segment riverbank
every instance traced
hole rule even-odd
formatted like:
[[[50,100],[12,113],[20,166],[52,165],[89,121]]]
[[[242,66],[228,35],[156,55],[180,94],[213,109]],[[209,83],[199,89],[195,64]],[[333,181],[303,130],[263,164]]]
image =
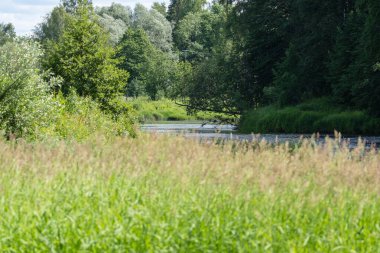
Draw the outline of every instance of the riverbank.
[[[221,118],[227,118],[228,116],[219,113],[205,112],[199,112],[192,114],[187,114],[186,107],[178,105],[172,100],[164,98],[156,101],[151,100],[145,97],[139,97],[130,100],[127,102],[131,105],[135,112],[136,117],[139,122],[171,121],[210,121]]]
[[[0,141],[0,181],[1,191],[0,250],[5,252],[46,251],[76,252],[80,251],[103,252],[266,252],[327,252],[336,251],[375,252],[379,251],[380,202],[378,196],[380,190],[379,173],[380,155],[374,151],[368,152],[363,157],[364,147],[360,145],[350,152],[347,148],[337,149],[334,141],[320,147],[308,142],[292,151],[286,144],[274,147],[261,143],[227,143],[216,145],[178,137],[162,135],[140,134],[139,138],[116,138],[111,142],[98,138],[81,143],[68,142],[18,143]]]
[[[291,107],[279,108],[274,106],[270,106],[248,111],[241,118],[239,126],[239,131],[243,133],[302,133],[306,134],[311,133],[318,133],[333,134],[335,130],[347,135],[380,135],[380,118],[375,118],[362,111],[352,111],[342,110],[338,107],[335,107],[321,100],[316,100],[310,102]]]

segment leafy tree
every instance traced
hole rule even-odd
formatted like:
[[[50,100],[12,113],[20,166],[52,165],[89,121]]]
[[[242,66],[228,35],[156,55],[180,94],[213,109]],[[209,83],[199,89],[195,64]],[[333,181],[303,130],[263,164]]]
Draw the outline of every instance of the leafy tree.
[[[174,60],[167,54],[159,50],[154,50],[151,54],[144,73],[143,72],[143,77],[146,83],[145,90],[147,94],[151,99],[156,100],[162,97],[168,96],[173,88],[175,80],[174,74],[175,74],[177,62]]]
[[[51,84],[45,81],[46,75],[39,70],[42,51],[36,42],[24,40],[17,40],[14,42],[8,42],[0,47],[0,129],[4,130],[7,136],[24,137],[35,138],[41,130],[41,129],[48,126],[54,119],[55,105],[49,91],[50,87],[54,83],[54,79],[51,79]]]
[[[158,49],[156,49],[149,39],[146,33],[141,29],[129,29],[124,36],[121,42],[119,56],[125,59],[120,66],[124,69],[131,73],[131,76],[127,93],[128,96],[135,96],[148,95],[154,100],[167,93],[173,82],[173,73],[176,62],[167,54]]]
[[[111,45],[116,46],[119,42],[125,32],[128,28],[128,27],[122,20],[118,19],[114,19],[113,17],[106,14],[104,14],[98,18],[98,21],[102,28],[109,33],[109,41]]]
[[[131,25],[132,19],[132,11],[129,7],[116,3],[112,3],[111,6],[98,8],[96,9],[96,13],[100,16],[107,15],[112,17],[116,20],[120,20],[124,22],[125,25],[129,27]]]
[[[289,28],[291,32],[290,42],[292,46],[292,51],[288,50],[287,56],[290,60],[285,58],[282,65],[277,68],[276,86],[286,90],[282,93],[290,95],[290,97],[282,97],[281,100],[286,104],[293,103],[297,103],[310,98],[331,94],[331,90],[326,78],[329,72],[327,65],[329,50],[334,46],[337,28],[343,21],[346,0],[334,1],[325,0],[317,2],[310,0],[292,1],[289,23]],[[293,81],[297,81],[298,96],[291,95],[290,91],[286,91],[288,84],[285,83],[287,79],[282,76],[291,76]],[[294,65],[287,65],[291,61]]]
[[[157,11],[163,15],[165,18],[166,16],[166,6],[165,2],[160,3],[156,2],[154,2],[152,6],[152,10],[153,9]]]
[[[180,53],[180,59],[188,61],[200,61],[209,56],[212,52],[215,45],[217,45],[222,38],[223,34],[223,29],[226,21],[224,11],[222,7],[215,4],[211,10],[206,10],[194,13],[190,13],[183,18],[177,25],[177,27],[174,33],[174,41]]]
[[[123,35],[131,25],[131,21],[132,13],[131,9],[120,4],[112,3],[110,7],[106,7],[96,8],[96,12],[99,16],[98,20],[100,25],[110,34],[110,41],[111,45],[116,46],[119,42]]]
[[[79,6],[81,6],[85,5],[89,7],[92,6],[92,0],[61,0],[61,6],[63,6],[66,12],[71,14],[75,13]]]
[[[123,93],[128,76],[127,72],[116,67],[119,61],[114,58],[116,52],[108,43],[108,36],[100,26],[95,21],[95,15],[91,5],[79,3],[77,7],[74,15],[69,18],[64,28],[63,33],[57,42],[51,42],[48,48],[47,57],[45,63],[45,67],[50,68],[54,74],[63,78],[63,82],[61,88],[64,94],[68,93],[73,86],[80,96],[89,96],[98,101],[106,109]]]
[[[380,106],[378,99],[380,96],[380,72],[377,65],[380,58],[380,28],[379,24],[380,18],[380,2],[375,0],[367,0],[364,11],[368,15],[366,15],[364,28],[359,41],[357,52],[358,52],[356,60],[349,69],[351,73],[355,73],[355,82],[352,88],[353,98],[354,103],[361,108],[367,109],[374,115],[380,116]]]
[[[206,2],[205,0],[171,0],[171,1],[168,7],[168,20],[176,24],[177,23],[182,19],[189,13],[195,13],[201,11]]]
[[[363,16],[358,9],[352,7],[352,9],[346,11],[344,23],[338,27],[336,35],[336,41],[334,46],[331,50],[329,60],[328,62],[329,74],[327,79],[331,85],[334,98],[336,102],[345,105],[353,105],[352,101],[353,99],[352,87],[355,81],[355,77],[351,75],[356,75],[350,66],[354,63],[359,45],[358,34],[362,34],[362,28],[364,25],[364,21]]]
[[[120,46],[120,50],[118,55],[124,59],[121,63],[120,67],[126,70],[130,73],[129,86],[127,90],[127,96],[140,96],[145,94],[145,82],[142,75],[147,67],[147,63],[149,60],[154,48],[145,32],[141,29],[129,29],[124,35],[121,41]]]
[[[172,30],[170,22],[160,13],[154,9],[148,10],[142,4],[137,4],[135,7],[133,17],[133,27],[136,29],[143,29],[146,33],[154,46],[164,52],[170,53],[172,49]]]
[[[11,23],[6,24],[0,23],[0,46],[5,44],[6,42],[13,41],[16,36],[15,30],[13,24]]]
[[[62,34],[68,15],[65,10],[64,6],[60,6],[54,8],[51,13],[46,16],[45,17],[43,22],[37,25],[35,29],[34,30],[34,34],[37,38],[39,40],[45,42],[48,40],[58,41],[60,37]]]
[[[250,107],[254,107],[264,103],[264,91],[265,87],[271,86],[273,81],[273,70],[278,61],[285,56],[285,52],[289,44],[289,38],[288,25],[290,6],[290,1],[284,0],[258,0],[254,1],[246,1],[238,2],[232,10],[229,22],[232,28],[232,36],[234,43],[234,50],[239,55],[237,69],[239,81],[240,93],[242,94],[244,103]]]

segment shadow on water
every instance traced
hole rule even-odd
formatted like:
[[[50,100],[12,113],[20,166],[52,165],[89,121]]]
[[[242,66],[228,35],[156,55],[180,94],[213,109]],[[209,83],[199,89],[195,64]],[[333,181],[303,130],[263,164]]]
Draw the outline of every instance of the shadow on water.
[[[177,122],[167,122],[163,123],[145,124],[141,126],[141,130],[145,132],[149,132],[182,135],[191,138],[205,139],[234,140],[257,141],[265,140],[270,143],[285,143],[283,142],[295,143],[299,142],[301,138],[311,138],[312,134],[262,134],[258,135],[250,134],[241,134],[236,131],[236,127],[233,125],[218,125],[197,123]],[[380,136],[343,136],[341,141],[347,142],[350,148],[356,147],[360,137],[367,147],[375,146],[376,147],[380,147]],[[320,135],[318,139],[320,143],[323,142],[327,135]]]

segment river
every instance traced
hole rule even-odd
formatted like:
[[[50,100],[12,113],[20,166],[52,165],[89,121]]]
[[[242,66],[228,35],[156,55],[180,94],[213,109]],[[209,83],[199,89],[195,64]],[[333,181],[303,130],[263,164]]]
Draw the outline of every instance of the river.
[[[287,142],[296,143],[302,138],[311,138],[312,135],[308,134],[262,134],[258,135],[250,134],[244,134],[238,133],[233,125],[224,125],[204,124],[197,122],[190,123],[188,122],[156,122],[158,123],[147,124],[143,124],[140,129],[145,132],[151,132],[165,134],[171,134],[182,135],[189,138],[208,139],[238,140],[255,141],[260,141],[264,139],[268,142],[273,143],[282,143]],[[365,145],[368,147],[373,146],[380,147],[380,136],[343,136],[342,139],[348,142],[351,148],[356,147],[359,139],[360,138],[365,141]],[[326,136],[322,134],[319,138],[319,142],[323,142]]]

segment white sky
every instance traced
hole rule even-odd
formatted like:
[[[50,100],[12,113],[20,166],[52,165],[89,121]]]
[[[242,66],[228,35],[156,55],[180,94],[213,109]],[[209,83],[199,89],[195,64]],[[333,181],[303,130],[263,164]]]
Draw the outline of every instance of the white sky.
[[[25,35],[30,34],[35,26],[42,21],[44,16],[52,10],[56,6],[60,4],[60,0],[0,0],[0,23],[13,23],[14,26],[18,35]],[[149,7],[155,2],[164,2],[168,3],[170,0],[93,0],[94,6],[110,6],[112,2],[120,3],[120,4],[132,7],[137,3],[143,4],[144,6]]]

